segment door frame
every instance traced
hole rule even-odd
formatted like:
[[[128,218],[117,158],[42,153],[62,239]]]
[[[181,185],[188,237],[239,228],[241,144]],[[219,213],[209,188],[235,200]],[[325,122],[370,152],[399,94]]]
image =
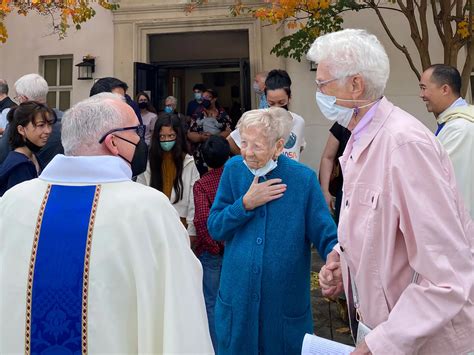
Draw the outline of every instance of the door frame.
[[[143,19],[138,18],[138,13],[131,14],[136,19],[127,18],[127,12],[125,9],[114,15],[115,36],[114,41],[115,45],[114,50],[117,55],[124,54],[123,61],[114,61],[114,71],[118,77],[122,78],[129,83],[133,83],[133,62],[137,62],[150,63],[149,59],[149,36],[159,34],[181,33],[217,31],[242,30],[246,30],[248,35],[249,51],[250,75],[252,79],[257,72],[261,71],[263,66],[262,41],[261,23],[251,17],[229,17],[226,12],[228,8],[223,8],[223,15],[217,15],[210,20],[209,17],[192,17],[188,16],[160,19],[160,21],[156,21],[156,17],[152,19],[147,18]],[[125,53],[118,48],[127,40],[131,41],[131,53]],[[251,95],[252,107],[256,107],[256,100],[255,95]],[[130,61],[129,66],[126,62]]]

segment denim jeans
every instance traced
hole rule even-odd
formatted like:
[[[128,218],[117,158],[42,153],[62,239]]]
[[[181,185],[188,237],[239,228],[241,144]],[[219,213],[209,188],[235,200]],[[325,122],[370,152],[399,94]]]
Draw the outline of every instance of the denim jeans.
[[[203,289],[208,319],[209,329],[211,338],[215,353],[217,353],[217,341],[215,331],[215,324],[214,309],[218,292],[223,258],[221,255],[215,255],[205,252],[198,257],[201,262],[203,270]]]

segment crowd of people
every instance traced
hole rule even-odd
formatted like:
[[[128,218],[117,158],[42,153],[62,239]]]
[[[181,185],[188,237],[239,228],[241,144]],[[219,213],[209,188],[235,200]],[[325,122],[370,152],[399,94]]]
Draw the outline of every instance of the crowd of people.
[[[356,354],[465,354],[474,353],[474,187],[474,108],[461,97],[461,78],[456,68],[436,63],[425,70],[420,80],[420,97],[439,123],[435,135],[418,120],[389,101],[384,92],[391,71],[387,54],[377,38],[364,30],[347,29],[317,37],[306,56],[317,64],[314,101],[325,118],[332,122],[318,173],[299,161],[306,146],[304,118],[290,110],[292,80],[286,71],[278,69],[257,73],[253,86],[260,108],[243,113],[235,128],[215,90],[196,83],[185,114],[178,113],[177,99],[169,95],[160,111],[156,110],[147,91],[130,98],[127,83],[112,77],[99,79],[90,90],[90,96],[63,113],[46,105],[48,85],[39,74],[28,74],[15,81],[15,100],[10,100],[7,82],[0,81],[0,353],[58,353],[300,354],[305,333],[313,333],[310,286],[311,246],[315,247],[325,263],[319,273],[319,284],[325,297],[338,297],[345,293]]]

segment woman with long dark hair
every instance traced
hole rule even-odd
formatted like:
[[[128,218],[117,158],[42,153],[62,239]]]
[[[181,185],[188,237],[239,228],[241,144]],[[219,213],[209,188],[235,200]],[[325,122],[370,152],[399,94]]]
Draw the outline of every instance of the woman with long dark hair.
[[[56,120],[56,116],[54,112],[44,104],[33,101],[27,101],[11,109],[7,115],[9,135],[9,143],[12,150],[0,166],[0,197],[9,189],[19,183],[36,178],[44,167],[40,159],[37,158],[36,154],[47,142],[52,131],[52,126]]]
[[[176,114],[166,114],[160,116],[154,127],[149,155],[149,163],[146,172],[139,176],[137,181],[143,184],[148,185],[162,192],[168,197],[178,213],[184,226],[187,227],[188,233],[191,239],[195,238],[196,234],[193,221],[194,217],[194,205],[193,188],[194,184],[200,177],[192,156],[188,154],[188,150],[186,142],[186,134],[179,118]]]

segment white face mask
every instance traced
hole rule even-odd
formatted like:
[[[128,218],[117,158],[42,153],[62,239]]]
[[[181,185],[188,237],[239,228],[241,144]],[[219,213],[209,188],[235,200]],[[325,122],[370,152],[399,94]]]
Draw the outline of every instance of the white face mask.
[[[320,92],[316,92],[316,101],[319,108],[322,113],[328,120],[332,121],[336,121],[343,127],[347,128],[353,116],[358,114],[360,108],[364,108],[369,106],[376,102],[377,100],[362,106],[359,106],[354,108],[350,108],[342,106],[336,104],[337,97],[324,94]],[[350,102],[360,102],[360,100],[339,99],[339,101]]]
[[[247,161],[243,160],[244,163],[252,174],[255,176],[260,177],[267,175],[270,171],[274,170],[277,166],[277,161],[272,159],[270,159],[263,167],[256,169],[250,168],[246,162]]]

